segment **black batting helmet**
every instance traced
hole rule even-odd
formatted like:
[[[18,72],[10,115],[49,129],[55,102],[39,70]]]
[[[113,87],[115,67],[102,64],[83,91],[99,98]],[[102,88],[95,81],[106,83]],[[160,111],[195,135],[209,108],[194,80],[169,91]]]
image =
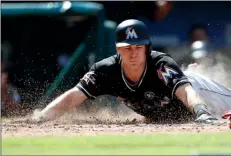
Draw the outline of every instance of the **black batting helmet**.
[[[129,19],[122,22],[117,26],[116,31],[116,47],[121,47],[131,45],[151,45],[151,41],[146,25],[142,22],[138,20],[133,19]]]

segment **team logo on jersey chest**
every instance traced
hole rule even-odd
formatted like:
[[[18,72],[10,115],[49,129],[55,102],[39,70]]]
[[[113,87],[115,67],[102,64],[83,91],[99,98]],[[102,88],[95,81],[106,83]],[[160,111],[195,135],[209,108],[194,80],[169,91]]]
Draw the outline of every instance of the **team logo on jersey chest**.
[[[146,99],[151,100],[155,98],[155,94],[153,92],[149,91],[147,92],[145,92],[144,95]]]
[[[171,68],[165,65],[161,64],[160,68],[157,70],[157,71],[159,78],[163,80],[165,84],[168,84],[169,80],[169,79],[173,78],[173,74],[174,75],[180,74],[178,72]]]

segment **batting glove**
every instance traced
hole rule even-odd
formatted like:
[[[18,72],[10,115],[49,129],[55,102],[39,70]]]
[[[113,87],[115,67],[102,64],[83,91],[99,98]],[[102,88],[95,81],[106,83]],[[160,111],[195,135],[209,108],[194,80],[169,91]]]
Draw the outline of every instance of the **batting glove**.
[[[210,112],[208,110],[205,104],[197,104],[194,108],[194,112],[196,116],[195,122],[199,123],[212,124],[217,123],[218,119],[212,116]]]
[[[196,118],[195,122],[200,123],[210,124],[214,124],[218,122],[216,121],[219,119],[215,118],[209,114],[201,114],[200,116]]]

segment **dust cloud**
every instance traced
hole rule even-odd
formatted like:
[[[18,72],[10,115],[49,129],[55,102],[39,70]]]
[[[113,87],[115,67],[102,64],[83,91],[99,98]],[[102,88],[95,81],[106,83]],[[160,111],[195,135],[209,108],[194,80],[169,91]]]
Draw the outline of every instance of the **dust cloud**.
[[[84,124],[82,123],[89,124],[127,124],[142,123],[144,122],[144,118],[131,110],[128,108],[118,100],[110,96],[105,95],[107,96],[101,96],[92,101],[88,100],[76,108],[76,110],[71,111],[60,118],[59,122],[63,123],[67,123]]]
[[[209,78],[221,84],[226,87],[231,88],[231,59],[225,55],[219,53],[212,58],[209,57],[205,58],[197,63],[198,64],[192,64],[184,71],[187,71],[195,73],[200,74]]]

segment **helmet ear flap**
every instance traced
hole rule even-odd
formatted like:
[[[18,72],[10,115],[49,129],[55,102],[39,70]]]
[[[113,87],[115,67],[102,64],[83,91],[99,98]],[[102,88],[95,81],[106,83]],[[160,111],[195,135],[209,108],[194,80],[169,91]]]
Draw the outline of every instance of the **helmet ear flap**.
[[[152,43],[150,42],[147,46],[146,44],[147,50],[146,56],[147,54],[147,56],[151,54],[152,48]]]

